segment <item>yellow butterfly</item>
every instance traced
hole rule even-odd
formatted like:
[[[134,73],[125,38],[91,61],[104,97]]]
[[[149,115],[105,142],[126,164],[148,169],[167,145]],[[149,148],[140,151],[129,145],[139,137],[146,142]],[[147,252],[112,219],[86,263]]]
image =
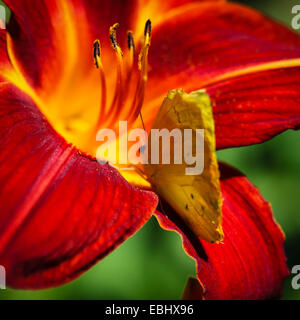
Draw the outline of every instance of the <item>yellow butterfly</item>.
[[[221,225],[222,215],[222,198],[220,189],[218,164],[215,153],[215,142],[214,125],[211,105],[209,95],[203,91],[197,91],[187,94],[182,89],[170,91],[168,95],[163,102],[152,127],[151,134],[148,139],[148,150],[146,156],[148,160],[144,165],[143,170],[155,192],[169,204],[181,217],[189,227],[196,235],[209,242],[220,242],[224,237]],[[171,133],[174,128],[181,131],[182,137],[189,131],[193,134],[189,136],[189,140],[182,138],[179,144],[175,144],[175,129],[173,139],[174,143],[169,144],[169,150],[165,150],[161,143],[154,143],[153,132],[160,133],[162,129],[167,129]],[[199,133],[197,129],[204,129],[204,138],[201,150],[204,168],[202,173],[191,174],[191,166],[186,164],[186,158],[190,159],[199,155],[199,151],[197,147],[195,139]],[[164,157],[168,158],[168,151],[170,155],[171,164],[165,164],[161,163]],[[185,150],[187,143],[190,143],[190,152]],[[158,156],[155,156],[154,148],[158,148]],[[182,161],[178,161],[178,153],[181,153]],[[157,158],[153,162],[153,156]]]

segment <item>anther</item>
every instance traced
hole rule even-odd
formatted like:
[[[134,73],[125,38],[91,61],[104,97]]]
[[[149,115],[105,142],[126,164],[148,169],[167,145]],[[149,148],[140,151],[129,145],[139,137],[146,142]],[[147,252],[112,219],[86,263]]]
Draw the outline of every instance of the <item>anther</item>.
[[[125,87],[125,94],[126,96],[129,92],[129,90],[128,89],[130,84],[134,66],[135,47],[133,35],[132,31],[128,31],[127,33],[128,39],[128,47],[129,53],[127,57],[127,75]]]
[[[131,52],[131,49],[134,53],[135,47],[134,42],[133,35],[132,31],[128,31],[128,48]]]
[[[109,121],[114,122],[116,117],[118,116],[119,110],[121,106],[121,102],[123,101],[124,83],[124,67],[123,54],[121,49],[117,41],[116,35],[116,31],[120,24],[116,23],[111,27],[110,28],[110,40],[113,48],[116,54],[117,60],[117,84],[114,97],[111,104],[110,108],[111,112]]]
[[[119,25],[120,24],[116,23],[111,27],[110,28],[110,40],[113,48],[116,52],[122,56],[123,56],[122,50],[121,49],[117,41],[116,35],[116,31],[119,26]]]
[[[93,51],[94,61],[97,68],[99,68],[99,61],[101,54],[100,45],[100,41],[98,40],[97,39],[94,43],[94,47]]]
[[[141,115],[140,111],[143,103],[145,92],[147,80],[148,66],[148,53],[150,45],[151,35],[151,21],[148,19],[145,25],[145,29],[144,34],[145,36],[144,41],[144,45],[139,55],[138,63],[138,67],[140,71],[140,77],[138,85],[136,90],[132,112],[132,118],[135,119],[140,113],[140,117]]]
[[[101,60],[101,51],[100,42],[101,41],[97,40],[94,42],[93,51],[94,61],[96,66],[100,73],[101,93],[102,98],[101,99],[101,103],[100,110],[97,123],[96,126],[96,131],[100,125],[101,121],[102,120],[100,119],[105,117],[106,99],[106,83],[105,76]]]
[[[118,22],[117,24],[116,22],[114,25],[110,27],[110,40],[112,45],[115,50],[116,46],[118,46],[116,39],[116,30],[119,26]]]
[[[151,36],[151,22],[149,18],[146,22],[145,27],[144,35],[146,38],[147,34],[150,38]]]

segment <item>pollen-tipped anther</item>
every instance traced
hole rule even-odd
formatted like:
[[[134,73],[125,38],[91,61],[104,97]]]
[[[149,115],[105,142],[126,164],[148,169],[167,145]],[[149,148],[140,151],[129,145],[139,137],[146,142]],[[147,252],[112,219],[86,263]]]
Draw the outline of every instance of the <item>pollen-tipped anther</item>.
[[[122,56],[123,56],[122,50],[121,49],[117,41],[116,32],[116,31],[120,24],[116,23],[114,25],[110,27],[110,40],[113,48],[116,52]]]
[[[146,22],[145,26],[144,35],[146,38],[147,34],[150,38],[151,36],[151,30],[152,28],[150,19],[149,18]]]
[[[101,41],[97,40],[94,42],[93,51],[94,62],[97,68],[99,68],[99,61],[101,56],[100,43],[100,42]]]
[[[134,40],[132,31],[128,31],[128,48],[129,50],[134,52],[135,48]]]

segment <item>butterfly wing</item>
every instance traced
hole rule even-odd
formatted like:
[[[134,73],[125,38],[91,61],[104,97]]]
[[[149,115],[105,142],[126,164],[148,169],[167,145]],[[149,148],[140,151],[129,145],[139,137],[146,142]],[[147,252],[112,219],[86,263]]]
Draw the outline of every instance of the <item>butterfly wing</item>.
[[[196,91],[188,94],[181,90],[174,90],[169,92],[162,105],[158,113],[152,128],[162,130],[167,128],[170,133],[174,129],[180,130],[183,138],[185,134],[185,129],[190,129],[193,138],[197,136],[197,129],[204,129],[204,141],[203,148],[201,149],[204,168],[201,174],[187,174],[187,168],[192,166],[185,164],[185,149],[187,142],[183,139],[181,140],[182,160],[182,164],[174,164],[175,155],[180,149],[177,143],[170,143],[170,164],[161,164],[163,153],[168,151],[159,142],[159,154],[160,162],[154,165],[151,159],[151,150],[155,148],[154,142],[150,137],[148,142],[149,150],[149,164],[144,164],[144,170],[157,194],[165,200],[176,211],[195,234],[207,241],[212,242],[220,242],[223,238],[223,234],[221,225],[222,211],[222,200],[219,181],[219,174],[218,165],[215,153],[215,144],[214,125],[209,95],[202,91]],[[196,143],[192,138],[191,146],[192,154],[196,156]],[[197,149],[199,159],[199,152]]]

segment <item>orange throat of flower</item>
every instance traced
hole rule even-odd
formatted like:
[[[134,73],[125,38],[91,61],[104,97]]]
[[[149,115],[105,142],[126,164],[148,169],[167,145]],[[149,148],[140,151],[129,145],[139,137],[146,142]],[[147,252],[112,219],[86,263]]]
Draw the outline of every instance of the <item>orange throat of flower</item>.
[[[42,83],[38,89],[29,83],[15,54],[11,37],[7,33],[7,41],[8,51],[13,68],[7,69],[3,73],[7,80],[29,95],[57,132],[80,150],[94,157],[100,142],[95,141],[97,133],[100,129],[107,128],[116,131],[118,140],[118,127],[119,121],[127,121],[128,130],[135,126],[143,104],[147,80],[148,56],[151,34],[151,23],[149,19],[146,23],[143,39],[137,46],[141,48],[138,56],[135,51],[135,43],[132,32],[128,30],[128,46],[123,52],[117,40],[117,34],[118,22],[109,28],[109,38],[114,54],[111,54],[109,47],[106,43],[105,50],[102,50],[100,40],[94,41],[92,57],[90,48],[80,48],[76,42],[75,26],[70,26],[68,40],[63,41],[64,45],[73,38],[74,42],[67,45],[76,49],[68,51],[68,57],[63,62],[60,70],[55,70],[57,77],[54,84],[48,74],[53,62],[47,63],[46,70],[42,70]],[[81,58],[81,50],[86,58],[79,65],[77,60]],[[61,52],[68,49],[59,47],[56,51]],[[91,39],[87,37],[86,43],[91,43]],[[92,66],[93,58],[96,68]],[[137,123],[141,128],[141,122]]]
[[[120,137],[119,132],[119,121],[127,121],[127,130],[144,126],[141,115],[141,110],[144,100],[148,69],[148,55],[151,39],[151,22],[147,19],[143,36],[135,47],[133,32],[127,31],[127,47],[122,50],[117,40],[117,34],[118,22],[109,28],[110,47],[107,40],[103,49],[99,40],[93,41],[82,25],[79,33],[76,26],[70,23],[68,30],[55,30],[55,37],[63,41],[57,41],[53,61],[48,61],[41,72],[41,82],[38,87],[33,86],[25,75],[24,70],[15,53],[13,41],[7,32],[7,47],[12,67],[2,72],[7,81],[14,84],[21,90],[30,96],[37,106],[53,127],[67,142],[73,145],[86,154],[96,157],[97,151],[101,143],[96,141],[97,133],[100,129],[112,129],[116,134],[117,145]],[[80,47],[77,37],[82,35],[85,37],[83,43],[93,43],[93,47],[87,46]],[[67,20],[72,22],[72,17],[66,14]],[[136,55],[136,47],[141,51]],[[75,14],[68,10],[69,15]],[[59,59],[64,55],[65,59]]]

